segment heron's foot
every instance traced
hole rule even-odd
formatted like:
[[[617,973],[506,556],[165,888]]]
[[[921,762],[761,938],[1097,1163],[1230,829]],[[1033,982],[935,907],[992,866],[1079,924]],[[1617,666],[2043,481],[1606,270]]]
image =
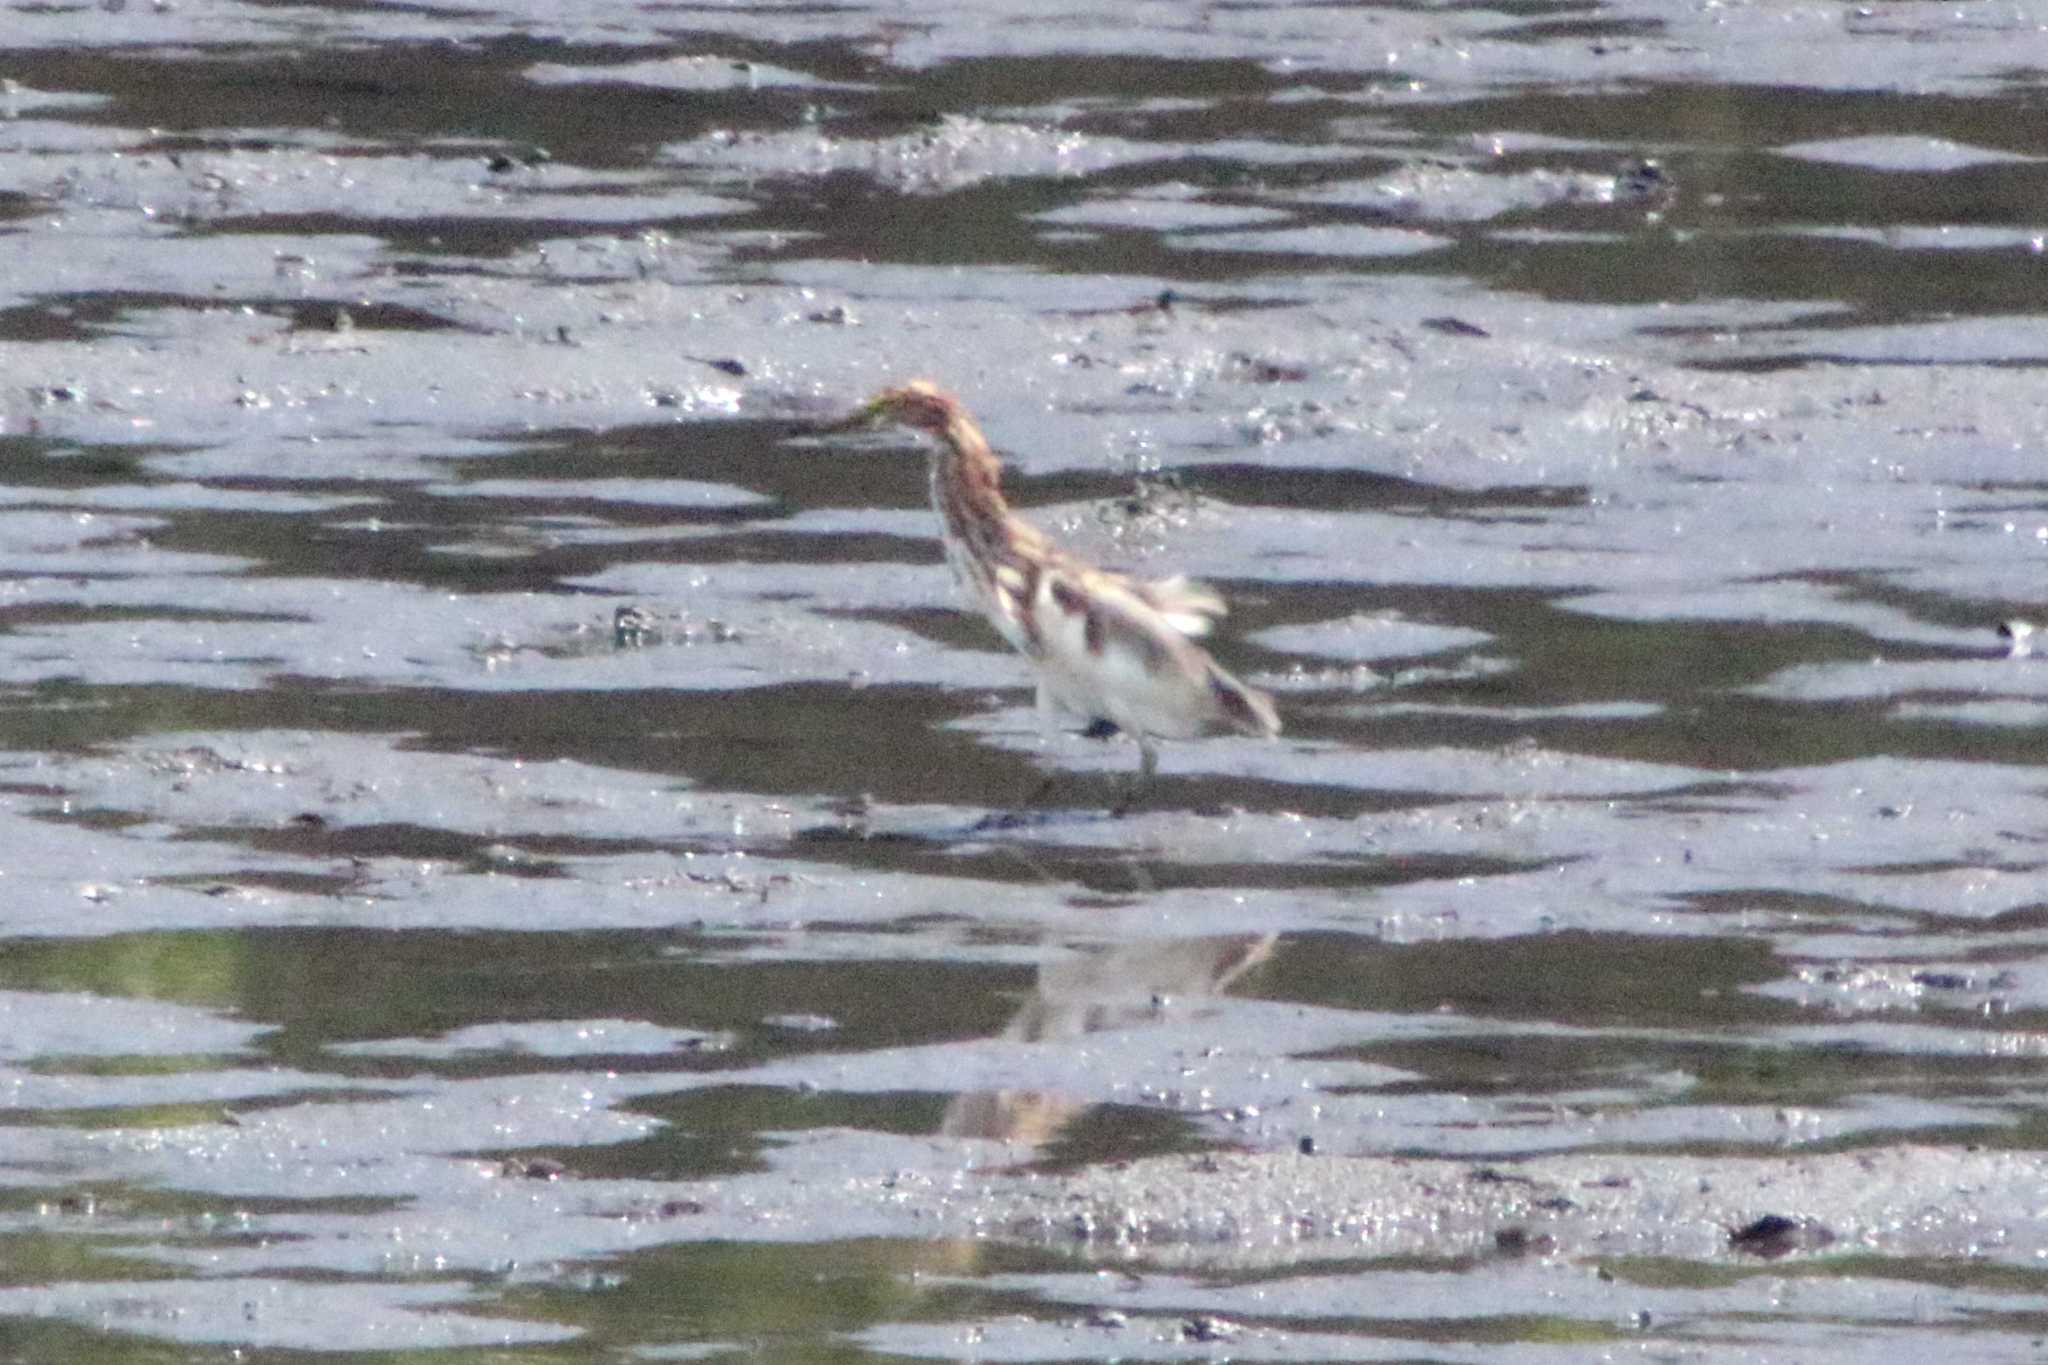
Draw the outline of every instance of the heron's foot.
[[[1149,774],[1137,774],[1126,780],[1121,786],[1117,800],[1109,812],[1112,818],[1122,818],[1130,814],[1150,788]]]
[[[977,833],[1012,830],[1042,823],[1047,819],[1049,812],[1025,809],[1012,810],[990,811],[968,827],[970,833]]]
[[[1040,808],[1054,786],[1055,776],[1049,773],[1042,777],[1022,799],[1009,810],[990,812],[975,823],[971,828],[976,831],[1012,829],[1044,822],[1050,813]]]

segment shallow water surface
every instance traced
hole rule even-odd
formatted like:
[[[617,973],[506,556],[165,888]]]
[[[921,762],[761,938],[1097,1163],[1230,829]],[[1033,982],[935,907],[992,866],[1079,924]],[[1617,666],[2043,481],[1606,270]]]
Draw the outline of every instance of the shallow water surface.
[[[2040,1209],[2048,1021],[2047,669],[1996,627],[2035,616],[2048,535],[2048,323],[2040,20],[2028,6],[1257,6],[1129,9],[521,5],[449,9],[308,4],[0,5],[0,357],[0,1267],[0,1340],[25,1359],[496,1359],[865,1358],[1710,1359],[2036,1358],[2048,1315]],[[1131,746],[1038,730],[1027,667],[957,602],[913,436],[818,433],[874,388],[924,374],[961,394],[1006,457],[1012,499],[1076,551],[1152,576],[1189,572],[1230,597],[1218,655],[1280,701],[1284,736],[1167,744],[1160,777],[1122,813]]]

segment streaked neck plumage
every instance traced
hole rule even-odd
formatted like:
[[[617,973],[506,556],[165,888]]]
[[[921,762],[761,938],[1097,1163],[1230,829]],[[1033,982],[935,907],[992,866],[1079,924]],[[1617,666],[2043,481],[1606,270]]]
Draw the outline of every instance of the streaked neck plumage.
[[[970,417],[956,407],[947,414],[943,429],[932,433],[941,438],[930,454],[931,500],[945,527],[946,536],[967,558],[996,566],[1015,565],[1034,554],[1042,555],[1051,547],[1043,533],[1014,516],[1000,488],[1001,464]]]

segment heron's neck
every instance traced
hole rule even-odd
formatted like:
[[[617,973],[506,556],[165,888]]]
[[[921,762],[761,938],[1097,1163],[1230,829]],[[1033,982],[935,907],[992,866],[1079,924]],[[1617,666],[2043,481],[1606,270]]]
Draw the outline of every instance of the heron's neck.
[[[1000,563],[1016,557],[1020,540],[1038,541],[1038,532],[1014,516],[1000,488],[1000,464],[981,433],[965,414],[956,414],[951,418],[931,459],[931,497],[949,538],[979,557]]]

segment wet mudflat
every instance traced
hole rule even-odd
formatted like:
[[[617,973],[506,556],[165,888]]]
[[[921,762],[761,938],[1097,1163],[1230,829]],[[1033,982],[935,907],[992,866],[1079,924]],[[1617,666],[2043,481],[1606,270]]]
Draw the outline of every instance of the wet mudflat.
[[[0,1356],[41,1360],[989,1358],[2036,1360],[2048,1346],[2047,665],[1997,627],[2047,616],[2048,136],[2037,119],[2048,40],[2028,6],[1627,4],[1083,9],[156,4],[0,7],[0,1116]],[[1026,668],[953,596],[914,439],[812,434],[880,385],[926,375],[960,393],[1008,459],[1013,499],[1079,551],[1147,574],[1194,573],[1232,599],[1217,653],[1281,702],[1284,736],[1168,745],[1159,781],[1117,819],[1130,746],[1038,732]],[[991,821],[1052,776],[1025,818]]]

